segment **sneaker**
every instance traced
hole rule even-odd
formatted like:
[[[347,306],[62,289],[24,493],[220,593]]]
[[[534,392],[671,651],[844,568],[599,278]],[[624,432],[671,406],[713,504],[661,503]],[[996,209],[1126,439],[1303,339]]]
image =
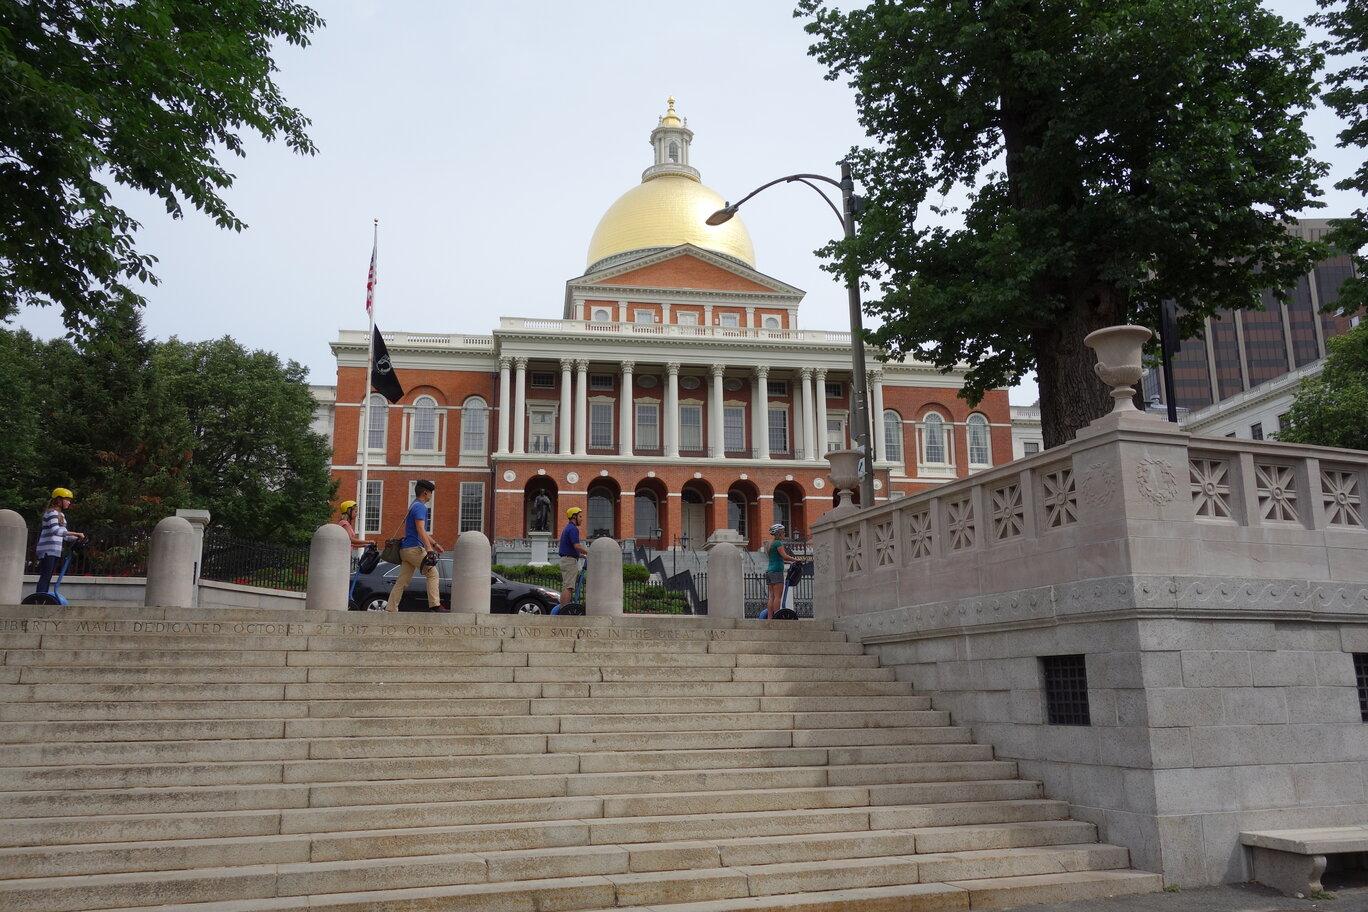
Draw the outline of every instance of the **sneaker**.
[[[443,605],[439,605],[429,610],[436,612],[443,613],[447,613],[451,612],[451,607]]]

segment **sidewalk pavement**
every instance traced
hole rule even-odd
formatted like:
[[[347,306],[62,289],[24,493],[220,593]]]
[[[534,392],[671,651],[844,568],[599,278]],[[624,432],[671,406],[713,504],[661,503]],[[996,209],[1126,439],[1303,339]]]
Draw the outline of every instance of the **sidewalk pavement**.
[[[1184,889],[1180,891],[1121,896],[1109,898],[1015,907],[1014,912],[1303,912],[1308,909],[1320,912],[1368,912],[1368,886],[1355,887],[1336,891],[1333,899],[1309,900],[1286,896],[1275,890],[1255,884],[1240,884]]]

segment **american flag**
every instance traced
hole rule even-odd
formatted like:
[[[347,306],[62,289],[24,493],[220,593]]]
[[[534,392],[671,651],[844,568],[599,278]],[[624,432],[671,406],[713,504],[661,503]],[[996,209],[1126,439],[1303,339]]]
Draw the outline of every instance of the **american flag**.
[[[368,315],[373,317],[373,302],[375,286],[377,281],[377,271],[378,237],[373,243],[373,249],[370,264],[367,283],[366,302],[366,308]]]

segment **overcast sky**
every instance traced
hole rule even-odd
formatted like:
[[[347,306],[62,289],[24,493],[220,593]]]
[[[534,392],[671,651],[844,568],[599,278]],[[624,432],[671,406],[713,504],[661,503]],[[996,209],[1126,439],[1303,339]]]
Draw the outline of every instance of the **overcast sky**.
[[[322,0],[313,4],[327,22],[307,49],[284,47],[277,54],[279,86],[312,120],[317,157],[294,156],[281,144],[248,143],[248,156],[228,165],[238,178],[226,199],[249,228],[240,234],[222,231],[198,213],[173,222],[155,201],[125,196],[129,210],[142,224],[141,249],[159,257],[160,286],[147,290],[146,325],[155,338],[210,339],[225,335],[305,364],[314,383],[334,383],[335,367],[328,345],[340,329],[365,329],[364,292],[374,218],[380,219],[380,278],[376,318],[383,331],[491,333],[499,315],[560,318],[566,281],[583,273],[588,242],[601,215],[652,163],[648,137],[672,94],[694,134],[691,159],[706,185],[732,201],[771,178],[805,170],[836,174],[836,161],[862,138],[849,88],[823,79],[823,68],[806,53],[810,41],[786,0],[693,0],[685,5],[616,0],[470,2],[466,0]],[[835,216],[803,186],[776,186],[743,209],[760,271],[806,290],[799,325],[811,328],[847,328],[844,288],[820,268],[812,252],[841,231]],[[1351,172],[1359,157],[1333,149],[1337,123],[1320,113],[1310,126],[1334,172],[1326,186]],[[60,317],[50,309],[27,309],[16,322],[45,337],[61,334]],[[1350,212],[1358,198],[1330,191],[1320,217]],[[1283,15],[1301,17],[1311,6],[1309,0],[1268,0]],[[1034,388],[1013,392],[1014,404],[1030,404]]]

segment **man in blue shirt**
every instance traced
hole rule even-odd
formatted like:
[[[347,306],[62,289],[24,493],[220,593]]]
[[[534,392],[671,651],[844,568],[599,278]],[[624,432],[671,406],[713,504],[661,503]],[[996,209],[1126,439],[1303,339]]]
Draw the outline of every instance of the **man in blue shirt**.
[[[580,556],[588,557],[587,550],[580,540],[579,527],[583,520],[583,511],[579,508],[573,507],[566,510],[567,522],[560,536],[558,552],[562,579],[562,589],[560,604],[563,608],[572,601],[578,573],[578,561]]]
[[[405,533],[401,545],[401,565],[395,584],[391,591],[387,606],[388,611],[395,612],[399,610],[403,594],[415,571],[421,570],[426,579],[426,592],[429,609],[435,611],[450,611],[449,607],[441,606],[440,600],[438,574],[435,561],[429,562],[424,559],[431,553],[435,556],[444,550],[437,541],[430,536],[427,530],[428,503],[431,499],[435,488],[433,482],[421,479],[415,482],[415,498],[406,516],[404,525]]]

